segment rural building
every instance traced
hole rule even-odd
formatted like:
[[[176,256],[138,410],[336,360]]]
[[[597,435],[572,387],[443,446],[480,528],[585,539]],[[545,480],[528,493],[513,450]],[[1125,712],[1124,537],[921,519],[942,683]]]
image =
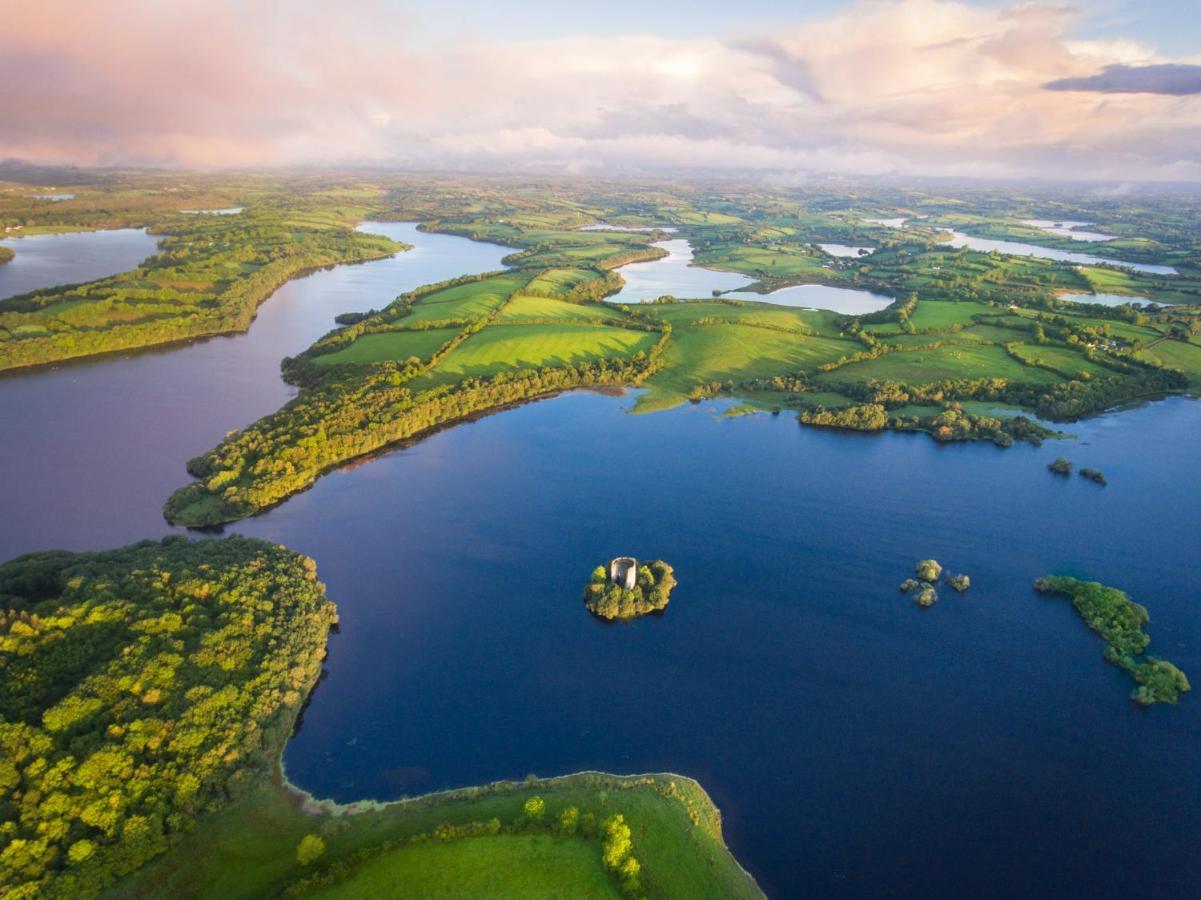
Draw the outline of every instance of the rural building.
[[[619,557],[611,560],[609,571],[611,582],[619,585],[628,590],[632,590],[635,586],[637,575],[637,564],[636,559],[629,557]]]

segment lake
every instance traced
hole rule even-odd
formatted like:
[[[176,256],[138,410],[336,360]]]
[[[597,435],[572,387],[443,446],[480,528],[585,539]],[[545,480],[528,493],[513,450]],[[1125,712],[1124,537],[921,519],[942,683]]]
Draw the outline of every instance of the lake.
[[[331,474],[278,508],[229,530],[281,542],[314,557],[342,616],[322,680],[284,757],[289,778],[321,797],[382,799],[484,781],[591,768],[620,772],[673,771],[697,777],[722,809],[729,845],[773,896],[1201,895],[1201,766],[1197,697],[1187,695],[1178,708],[1133,709],[1126,677],[1101,659],[1102,645],[1065,602],[1033,594],[1030,581],[1050,571],[1084,575],[1122,587],[1151,609],[1151,648],[1201,682],[1201,636],[1195,558],[1201,539],[1201,480],[1196,465],[1201,403],[1176,398],[1070,425],[1078,440],[1041,446],[939,445],[922,435],[856,435],[802,428],[789,416],[722,417],[729,404],[709,402],[651,415],[628,415],[634,397],[575,392],[446,430],[416,445]],[[511,249],[418,232],[410,225],[369,226],[419,248],[387,260],[319,272],[286,285],[264,304],[249,334],[0,379],[0,471],[21,475],[0,480],[0,559],[32,548],[100,549],[172,531],[160,517],[163,499],[186,479],[184,460],[289,397],[277,364],[328,328],[335,313],[381,306],[416,284],[495,267]],[[579,592],[595,564],[624,553],[672,562],[680,583],[664,616],[607,626],[585,613]],[[922,611],[896,588],[929,555],[972,577],[973,588]],[[1106,472],[1109,487],[1050,475],[1045,464],[1059,454]]]
[[[143,229],[118,229],[98,231],[24,236],[0,240],[0,245],[12,249],[16,256],[9,262],[0,265],[0,299],[60,285],[84,282],[106,277],[130,270],[157,251],[156,239]]]
[[[1051,234],[1068,237],[1074,240],[1085,242],[1102,242],[1114,240],[1115,236],[1092,231],[1083,230],[1092,223],[1080,221],[1062,220],[1047,220],[1035,219],[1033,220],[1024,220],[1024,224],[1043,230]]]
[[[1079,265],[1110,265],[1151,274],[1166,275],[1178,275],[1176,268],[1170,266],[1146,264],[1124,261],[1071,251],[1059,250],[1013,241],[988,239],[974,236],[946,228],[952,237],[950,245],[956,247],[964,247],[986,253],[995,251],[999,253],[1020,256],[1029,256],[1056,261],[1070,262]]]
[[[819,285],[793,286],[766,293],[741,290],[753,280],[744,274],[709,269],[692,265],[693,249],[686,239],[673,239],[654,244],[668,251],[668,256],[654,261],[631,263],[620,267],[618,271],[626,283],[620,292],[606,299],[612,303],[643,303],[667,294],[682,299],[711,299],[715,290],[721,292],[722,298],[828,310],[846,314],[860,314],[883,309],[893,302],[893,298],[863,290]]]

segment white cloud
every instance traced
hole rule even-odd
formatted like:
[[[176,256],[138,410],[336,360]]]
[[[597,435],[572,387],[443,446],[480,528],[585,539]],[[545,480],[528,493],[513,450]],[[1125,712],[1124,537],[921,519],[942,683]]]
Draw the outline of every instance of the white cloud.
[[[1172,62],[1136,40],[1072,40],[1073,12],[1060,6],[1020,3],[998,10],[950,0],[881,0],[856,3],[837,15],[733,41],[636,35],[496,42],[477,36],[453,45],[420,46],[404,19],[380,19],[376,5],[344,2],[334,10],[314,0],[297,0],[284,38],[275,18],[227,0],[179,0],[168,9],[146,0],[116,0],[95,9],[60,0],[44,0],[37,10],[11,13],[0,37],[0,76],[10,87],[0,154],[57,159],[223,165],[358,161],[394,162],[423,166],[554,167],[571,170],[725,167],[846,172],[1061,176],[1133,179],[1196,176],[1201,160],[1195,135],[1201,125],[1201,99],[1047,91],[1044,83],[1089,77],[1106,66]]]

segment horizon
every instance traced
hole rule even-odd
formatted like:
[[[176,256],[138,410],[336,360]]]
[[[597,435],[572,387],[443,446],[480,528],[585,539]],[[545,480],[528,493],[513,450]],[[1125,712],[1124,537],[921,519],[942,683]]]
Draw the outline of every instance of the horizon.
[[[189,0],[164,11],[145,0],[123,0],[96,10],[54,0],[33,11],[5,0],[7,28],[0,38],[0,71],[12,85],[0,157],[41,165],[202,170],[343,169],[642,177],[697,175],[948,179],[993,182],[1029,181],[1187,183],[1201,180],[1201,63],[1194,26],[1181,27],[1186,4],[1172,0],[1143,4],[1114,0],[1085,10],[1049,4],[914,0],[809,4],[800,13],[768,0],[751,0],[736,11],[715,3],[659,5],[626,17],[628,2],[575,6],[568,12],[538,1],[501,14],[473,0],[455,0],[430,13],[408,2],[350,2],[331,15],[314,2],[259,5],[246,12],[232,3]]]

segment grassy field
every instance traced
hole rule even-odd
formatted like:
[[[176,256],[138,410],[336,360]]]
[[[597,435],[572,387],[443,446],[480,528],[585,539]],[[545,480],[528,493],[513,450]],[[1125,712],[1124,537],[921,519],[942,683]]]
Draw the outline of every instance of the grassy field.
[[[481,281],[472,281],[433,292],[419,298],[408,315],[404,316],[401,324],[407,325],[433,321],[473,319],[491,313],[503,304],[516,290],[524,285],[529,277],[527,273],[515,272],[495,276]]]
[[[343,349],[333,353],[316,356],[313,361],[318,365],[351,364],[365,364],[393,360],[405,360],[413,356],[425,361],[440,347],[458,333],[457,328],[386,332],[363,335]]]
[[[648,391],[640,397],[636,408],[642,411],[666,408],[683,402],[695,386],[715,381],[739,381],[810,369],[821,363],[837,360],[842,355],[854,352],[859,346],[850,341],[813,335],[792,334],[742,325],[723,325],[699,326],[680,325],[675,328],[666,352],[664,368],[647,382]]]
[[[449,843],[427,843],[387,853],[362,865],[350,878],[309,894],[315,898],[353,898],[376,897],[403,898],[494,898],[498,900],[524,900],[528,898],[622,898],[622,894],[605,871],[596,847],[583,840],[570,840],[544,835],[502,835],[493,837],[468,839]]]
[[[1174,340],[1163,340],[1140,352],[1139,357],[1155,359],[1166,365],[1181,369],[1189,379],[1194,390],[1201,389],[1201,344],[1195,341],[1187,343]]]
[[[428,374],[413,383],[417,386],[453,382],[468,377],[485,377],[509,368],[535,368],[567,365],[604,357],[628,355],[650,350],[659,336],[653,333],[613,327],[565,322],[552,325],[492,325],[473,335],[443,358]]]
[[[516,295],[502,310],[496,321],[501,323],[514,320],[541,319],[549,319],[565,321],[577,320],[606,319],[619,319],[620,315],[610,307],[600,304],[590,304],[584,305],[522,293]]]
[[[870,378],[891,379],[914,384],[922,384],[940,380],[978,377],[982,373],[1015,381],[1040,384],[1052,383],[1062,380],[1048,371],[1025,366],[1008,355],[1003,348],[987,345],[946,345],[934,350],[889,353],[874,359],[848,364],[823,376],[823,381],[831,383],[861,382]]]
[[[1113,374],[1111,370],[1090,361],[1080,353],[1065,346],[1029,344],[1019,344],[1014,347],[1014,352],[1032,366],[1049,367],[1067,378],[1077,377],[1082,373],[1086,373],[1090,377],[1102,377]]]
[[[972,322],[972,317],[977,314],[996,314],[996,310],[983,304],[969,301],[959,302],[921,301],[911,317],[912,324],[918,329],[947,329],[957,324],[966,325]]]
[[[696,781],[668,775],[630,777],[584,774],[440,794],[383,806],[366,805],[339,812],[313,807],[307,812],[291,793],[270,784],[202,821],[172,851],[116,885],[112,898],[209,898],[225,900],[274,896],[300,879],[329,872],[331,866],[344,863],[350,877],[328,896],[362,897],[391,896],[390,880],[405,877],[407,896],[460,896],[478,883],[486,886],[481,896],[573,897],[612,896],[616,885],[601,866],[599,837],[561,836],[545,826],[530,828],[522,810],[526,800],[537,795],[545,802],[545,822],[554,822],[568,805],[601,819],[620,812],[632,829],[633,853],[642,865],[641,887],[648,898],[737,898],[762,896],[752,879],[742,871],[721,840],[720,815]],[[501,834],[443,841],[422,839],[440,826],[487,822],[495,818],[503,824]],[[327,849],[317,862],[303,867],[295,852],[303,836],[321,835]],[[551,875],[573,889],[544,890]],[[442,863],[456,867],[444,872]]]

